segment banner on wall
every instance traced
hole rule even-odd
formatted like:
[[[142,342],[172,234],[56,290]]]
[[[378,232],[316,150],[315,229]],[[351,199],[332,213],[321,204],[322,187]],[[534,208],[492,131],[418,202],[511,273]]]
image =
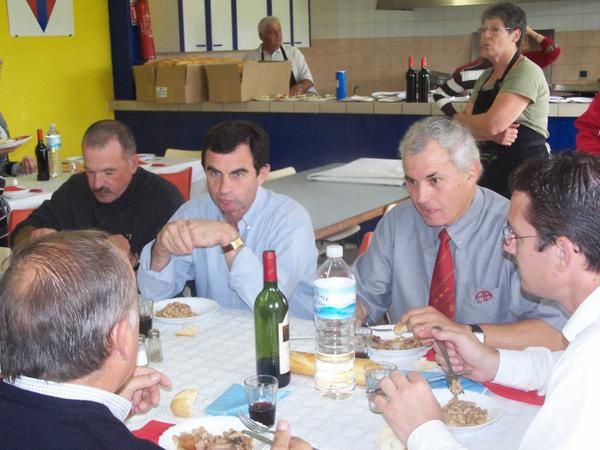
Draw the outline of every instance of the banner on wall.
[[[24,36],[72,36],[74,32],[73,7],[73,0],[7,0],[10,32],[11,36],[15,37]]]

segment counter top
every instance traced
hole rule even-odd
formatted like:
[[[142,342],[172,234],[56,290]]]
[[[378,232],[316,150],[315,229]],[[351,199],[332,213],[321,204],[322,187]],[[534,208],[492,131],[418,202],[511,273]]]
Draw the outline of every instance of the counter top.
[[[284,113],[327,114],[375,114],[398,115],[441,115],[442,113],[435,103],[411,103],[399,102],[395,103],[373,102],[347,102],[331,100],[319,102],[311,101],[278,101],[264,102],[254,101],[239,103],[226,103],[208,102],[188,104],[161,104],[128,100],[113,100],[108,103],[112,111],[147,111],[212,112]],[[588,108],[589,104],[571,103],[551,103],[549,117],[578,117]],[[457,110],[462,110],[467,103],[453,103]]]

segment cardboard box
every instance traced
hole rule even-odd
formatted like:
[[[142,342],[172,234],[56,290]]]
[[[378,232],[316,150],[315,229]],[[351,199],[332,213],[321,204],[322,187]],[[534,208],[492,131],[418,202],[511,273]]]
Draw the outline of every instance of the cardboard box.
[[[288,93],[291,68],[291,63],[288,61],[259,63],[254,61],[238,64],[218,64],[206,66],[209,89],[209,101],[214,102],[239,102],[248,101],[261,96],[269,96]]]
[[[155,94],[156,103],[196,103],[208,100],[208,86],[205,65],[197,64],[184,64],[180,65],[164,66],[159,65],[156,69]]]
[[[156,66],[153,64],[147,64],[143,65],[137,65],[133,66],[133,71],[135,83],[136,94],[136,98],[138,101],[155,102],[155,88]]]

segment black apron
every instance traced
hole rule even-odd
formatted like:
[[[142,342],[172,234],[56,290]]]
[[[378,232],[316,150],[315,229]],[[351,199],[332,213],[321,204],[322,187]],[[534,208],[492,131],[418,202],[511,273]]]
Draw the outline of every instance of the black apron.
[[[293,73],[293,71],[291,71],[290,75],[289,86],[290,88],[297,84],[297,82]],[[283,47],[280,47],[284,60],[284,62],[288,60],[287,56]],[[262,46],[261,49],[261,61],[264,61],[264,52]]]
[[[510,146],[501,145],[491,141],[480,142],[479,145],[483,167],[483,174],[479,181],[480,185],[490,189],[510,199],[508,183],[509,176],[515,168],[519,166],[521,162],[532,157],[549,156],[544,136],[530,128],[520,124],[516,141]],[[487,112],[492,105],[501,87],[502,82],[512,67],[519,60],[520,52],[518,49],[500,79],[496,80],[492,89],[480,91],[473,106],[472,114],[479,114]],[[491,71],[486,83],[492,73]]]

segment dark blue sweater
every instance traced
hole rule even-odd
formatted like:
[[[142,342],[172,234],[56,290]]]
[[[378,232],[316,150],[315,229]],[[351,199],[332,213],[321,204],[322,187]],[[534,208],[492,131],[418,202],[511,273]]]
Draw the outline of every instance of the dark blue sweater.
[[[0,450],[42,449],[49,450],[65,450],[96,449],[115,450],[138,449],[155,450],[161,448],[149,441],[135,438],[121,421],[114,417],[105,405],[89,401],[67,400],[30,392],[0,381]]]

